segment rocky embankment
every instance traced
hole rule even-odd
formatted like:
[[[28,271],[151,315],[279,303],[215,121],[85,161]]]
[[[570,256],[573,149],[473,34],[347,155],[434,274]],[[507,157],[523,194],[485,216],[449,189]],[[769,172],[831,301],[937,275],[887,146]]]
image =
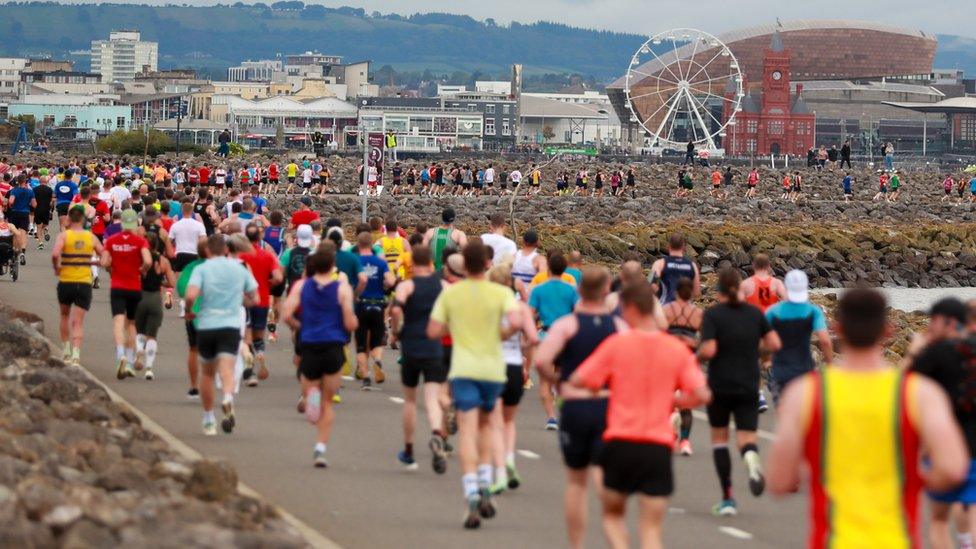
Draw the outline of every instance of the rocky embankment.
[[[186,547],[203,548],[250,547],[305,547],[305,542],[268,503],[239,493],[237,474],[228,463],[186,459],[140,425],[138,417],[124,405],[111,400],[108,394],[79,368],[67,366],[51,354],[49,342],[28,323],[32,316],[0,306],[0,547],[61,548],[104,547]]]

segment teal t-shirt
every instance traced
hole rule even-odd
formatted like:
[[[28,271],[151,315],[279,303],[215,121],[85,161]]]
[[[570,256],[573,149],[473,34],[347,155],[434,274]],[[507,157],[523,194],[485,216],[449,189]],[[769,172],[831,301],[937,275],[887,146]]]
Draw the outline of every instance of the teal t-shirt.
[[[577,290],[569,284],[558,279],[551,279],[532,289],[529,299],[529,305],[537,312],[541,324],[544,329],[548,329],[557,320],[563,316],[571,313],[578,299]]]

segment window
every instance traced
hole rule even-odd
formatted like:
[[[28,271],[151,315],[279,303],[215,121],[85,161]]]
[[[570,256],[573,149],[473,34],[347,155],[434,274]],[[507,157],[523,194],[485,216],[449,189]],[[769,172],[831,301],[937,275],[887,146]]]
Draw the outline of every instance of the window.
[[[126,122],[125,117],[121,116],[119,116],[116,121],[116,125],[117,129],[124,129],[126,124]]]
[[[55,121],[55,116],[53,115],[45,115],[44,114],[42,123],[44,127],[49,127],[54,125]]]
[[[485,114],[495,114],[495,105],[493,104],[487,104],[485,108]]]
[[[768,134],[773,135],[783,135],[784,131],[784,125],[783,121],[779,120],[772,120],[767,123],[767,130]]]
[[[502,135],[507,136],[511,135],[511,132],[510,123],[508,119],[504,119],[503,121],[502,128]]]
[[[510,105],[506,104],[502,106],[502,114],[506,115],[510,114]]]
[[[746,144],[746,148],[747,152],[751,153],[755,153],[757,150],[757,143],[756,139],[747,139]]]
[[[960,117],[960,140],[965,141],[976,141],[976,115],[964,115]]]
[[[753,134],[757,133],[758,129],[758,121],[756,120],[748,120],[747,125],[747,130],[746,128],[747,133],[752,134]]]
[[[77,127],[77,119],[75,115],[66,115],[61,124],[65,127]]]
[[[491,136],[495,136],[495,119],[486,119],[485,122],[485,132],[484,130],[485,135]]]

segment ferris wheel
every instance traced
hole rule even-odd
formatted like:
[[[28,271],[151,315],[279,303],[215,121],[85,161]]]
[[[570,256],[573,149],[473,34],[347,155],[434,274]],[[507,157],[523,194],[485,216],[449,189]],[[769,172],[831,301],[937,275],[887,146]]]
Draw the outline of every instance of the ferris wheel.
[[[701,147],[717,149],[736,113],[740,112],[743,93],[743,81],[738,62],[729,48],[715,36],[703,31],[686,28],[677,28],[654,35],[644,42],[633,55],[625,77],[626,104],[631,113],[631,121],[639,123],[648,134],[653,146],[663,148],[681,148],[690,141]]]

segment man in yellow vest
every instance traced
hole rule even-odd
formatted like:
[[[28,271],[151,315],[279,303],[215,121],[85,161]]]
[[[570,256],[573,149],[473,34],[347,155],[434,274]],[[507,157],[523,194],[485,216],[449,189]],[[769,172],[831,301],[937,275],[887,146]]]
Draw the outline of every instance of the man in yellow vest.
[[[92,299],[92,256],[100,257],[103,250],[101,243],[90,231],[84,229],[85,213],[85,206],[77,203],[68,210],[69,227],[56,237],[52,253],[52,264],[59,281],[57,285],[57,295],[60,308],[60,337],[64,347],[62,359],[76,365],[80,364],[80,347],[82,342],[84,317],[90,307]]]
[[[398,161],[397,156],[397,138],[392,129],[389,129],[385,137],[385,147],[388,152],[390,160],[394,162]]]

